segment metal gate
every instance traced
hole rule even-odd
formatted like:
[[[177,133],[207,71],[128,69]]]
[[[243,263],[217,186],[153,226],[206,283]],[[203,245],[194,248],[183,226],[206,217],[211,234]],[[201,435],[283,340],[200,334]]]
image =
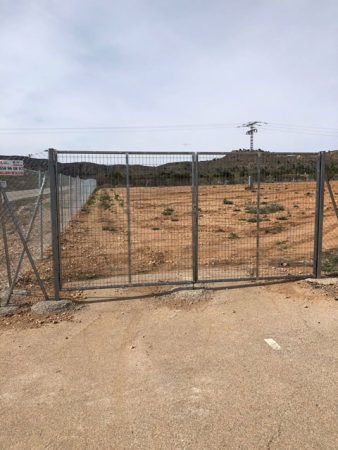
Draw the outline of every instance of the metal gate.
[[[325,174],[324,153],[279,153],[238,151],[229,153],[119,152],[69,151],[49,150],[49,166],[53,231],[53,256],[56,294],[62,290],[96,289],[100,288],[172,284],[188,284],[200,282],[261,279],[300,278],[318,273],[321,253]]]

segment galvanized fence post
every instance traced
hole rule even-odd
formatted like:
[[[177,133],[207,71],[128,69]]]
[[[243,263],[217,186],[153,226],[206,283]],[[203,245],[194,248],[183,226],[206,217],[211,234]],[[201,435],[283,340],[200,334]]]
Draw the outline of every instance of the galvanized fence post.
[[[70,221],[73,215],[72,195],[72,177],[70,176],[68,176],[69,182],[69,208],[68,221]]]
[[[43,239],[43,200],[41,196],[39,211],[40,213],[39,217],[40,233],[40,259],[43,259],[44,244]],[[41,189],[42,183],[42,174],[40,170],[38,173],[38,188]]]
[[[259,278],[260,272],[260,192],[261,176],[261,172],[260,159],[261,155],[259,151],[257,154],[257,183],[256,206],[256,278]]]
[[[62,184],[64,175],[60,174],[59,175],[59,190],[60,200],[59,204],[60,210],[60,230],[63,231],[64,226],[64,203],[63,186]]]
[[[11,268],[9,252],[8,245],[7,234],[6,223],[5,210],[3,198],[2,193],[0,193],[0,214],[2,233],[4,246],[6,265],[7,274],[8,282],[8,286],[11,286],[12,282]]]
[[[52,240],[53,262],[53,271],[55,301],[60,299],[61,280],[60,267],[60,229],[59,225],[58,196],[58,188],[57,165],[57,152],[53,149],[49,149],[49,168],[50,190],[51,217],[52,233]]]
[[[129,162],[129,156],[127,152],[126,155],[126,182],[127,204],[127,219],[128,247],[128,282],[132,284],[132,261],[131,240],[131,206],[130,189],[130,185]]]
[[[193,283],[198,283],[198,217],[199,213],[198,200],[198,154],[195,152],[192,156],[192,273]]]
[[[321,277],[322,257],[323,228],[324,201],[325,179],[325,152],[320,152],[319,155],[317,165],[317,175],[316,198],[315,225],[314,246],[314,260],[313,273],[314,277],[319,278]]]

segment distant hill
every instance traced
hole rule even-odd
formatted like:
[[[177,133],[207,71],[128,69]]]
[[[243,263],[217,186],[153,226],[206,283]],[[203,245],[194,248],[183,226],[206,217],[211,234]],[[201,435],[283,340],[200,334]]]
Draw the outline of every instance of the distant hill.
[[[200,155],[198,168],[200,184],[234,183],[245,182],[250,174],[255,180],[257,176],[257,154],[260,153],[260,169],[262,181],[271,181],[314,180],[316,176],[318,153],[304,154],[276,153],[259,150],[253,152],[243,149],[219,155]],[[191,183],[191,165],[188,154],[186,161],[170,162],[158,165],[132,164],[129,168],[131,186],[187,185]],[[78,176],[85,179],[92,178],[96,179],[99,185],[124,185],[126,181],[126,170],[125,165],[119,164],[115,165],[99,164],[92,162],[74,162],[72,163],[59,163],[59,173],[72,176]],[[48,171],[48,160],[19,156],[0,156],[0,159],[19,159],[24,161],[25,168],[36,171]],[[329,177],[338,177],[338,151],[328,153],[327,162],[327,170]],[[26,177],[15,177],[16,185],[21,184],[28,190]],[[14,177],[1,177],[1,179],[8,179],[12,185]],[[35,177],[31,174],[32,184],[36,187]],[[181,161],[184,156],[178,156]],[[98,159],[94,154],[93,160]],[[161,159],[165,160],[164,154]],[[148,156],[147,162],[151,160]],[[156,157],[152,161],[156,162]],[[142,161],[142,157],[138,158]]]

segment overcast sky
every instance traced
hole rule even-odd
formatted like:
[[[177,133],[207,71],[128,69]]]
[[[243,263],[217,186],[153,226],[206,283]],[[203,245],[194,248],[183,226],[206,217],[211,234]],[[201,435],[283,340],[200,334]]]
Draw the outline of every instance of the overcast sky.
[[[0,128],[31,127],[146,127],[117,130],[97,131],[0,132],[0,154],[23,154],[39,152],[47,147],[81,149],[118,150],[137,150],[218,151],[249,147],[249,142],[244,130],[236,128],[236,124],[253,120],[271,122],[255,136],[255,146],[266,150],[309,151],[338,148],[338,0],[165,0],[82,1],[72,0],[0,0],[0,91],[1,105]],[[187,126],[225,123],[224,127]],[[185,126],[165,129],[150,126]],[[312,124],[317,127],[310,134]]]

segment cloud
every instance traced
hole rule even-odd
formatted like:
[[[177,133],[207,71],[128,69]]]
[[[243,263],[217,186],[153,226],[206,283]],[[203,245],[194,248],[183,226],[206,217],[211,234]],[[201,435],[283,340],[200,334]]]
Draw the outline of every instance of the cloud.
[[[0,31],[1,46],[0,93],[2,101],[1,127],[68,127],[210,123],[230,123],[256,120],[335,127],[337,122],[337,51],[334,43],[338,38],[335,18],[338,12],[338,3],[329,0],[321,4],[311,1],[210,1],[177,1],[165,2],[138,0],[121,2],[99,1],[31,1],[2,1],[0,7],[1,26]],[[127,150],[185,150],[189,149],[202,150],[228,150],[249,145],[242,130],[234,128],[221,130],[147,131],[139,132],[25,134],[1,133],[0,153],[21,153],[37,151],[46,147],[89,148]],[[257,146],[267,149],[301,151],[337,147],[337,137],[318,134],[279,132],[261,132],[256,136]]]

